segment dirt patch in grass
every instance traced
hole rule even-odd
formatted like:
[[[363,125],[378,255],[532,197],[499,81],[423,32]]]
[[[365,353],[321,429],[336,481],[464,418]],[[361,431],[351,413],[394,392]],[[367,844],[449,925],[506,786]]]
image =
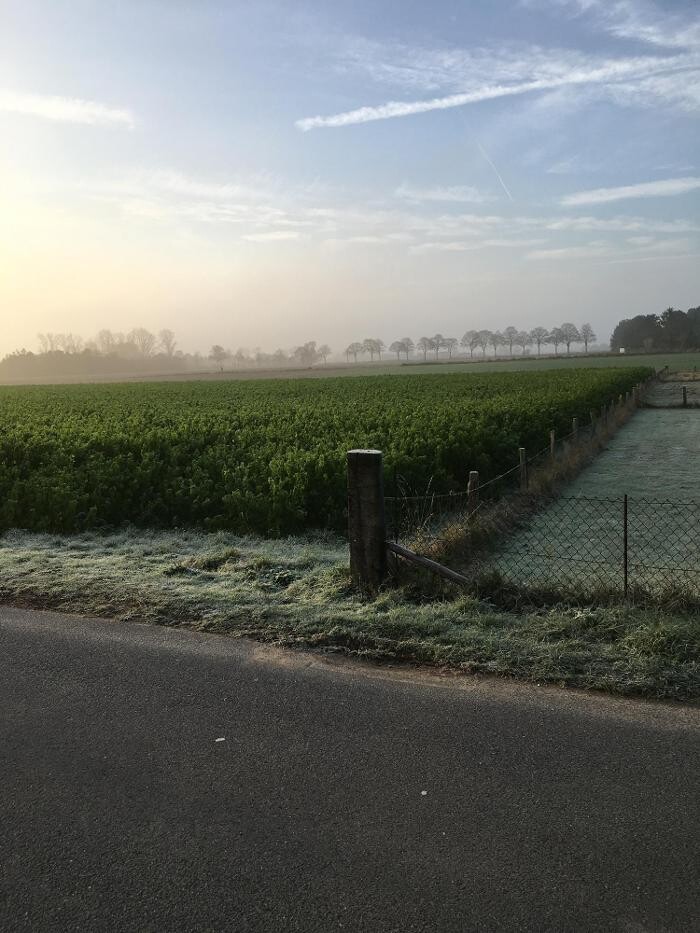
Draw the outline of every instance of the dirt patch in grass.
[[[346,652],[382,661],[404,661],[537,682],[604,690],[612,693],[688,701],[700,698],[700,620],[697,615],[615,607],[592,609],[561,605],[535,611],[507,612],[448,588],[427,600],[404,588],[388,589],[372,599],[360,599],[350,587],[345,541],[331,536],[269,540],[190,532],[148,532],[129,530],[111,534],[86,534],[68,537],[11,532],[0,538],[0,599],[7,603],[169,625],[177,625],[280,644]]]

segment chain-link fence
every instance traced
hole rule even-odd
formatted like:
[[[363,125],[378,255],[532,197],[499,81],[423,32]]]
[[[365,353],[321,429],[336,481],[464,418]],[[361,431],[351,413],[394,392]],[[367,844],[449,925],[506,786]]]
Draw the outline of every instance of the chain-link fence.
[[[580,426],[575,419],[570,434],[557,440],[552,432],[549,445],[531,455],[520,448],[518,462],[509,470],[484,482],[472,472],[467,489],[445,494],[408,489],[400,476],[389,477],[385,509],[389,539],[410,551],[464,576],[475,591],[496,595],[512,591],[595,600],[603,595],[685,599],[700,603],[700,499],[664,501],[625,495],[613,498],[556,496],[557,486],[581,470],[634,410],[635,399],[621,400],[591,416],[590,423]]]
[[[405,534],[398,530],[396,540],[417,553],[459,572],[468,579],[477,593],[494,596],[526,592],[532,595],[597,600],[602,596],[665,599],[673,598],[697,604],[700,598],[700,501],[666,501],[624,496],[611,498],[575,497],[553,497],[546,499],[526,493],[515,493],[495,502],[481,501],[475,510],[447,509],[445,499],[437,499],[438,508],[428,516],[426,502],[422,503],[421,523]],[[415,499],[410,509],[418,509]]]

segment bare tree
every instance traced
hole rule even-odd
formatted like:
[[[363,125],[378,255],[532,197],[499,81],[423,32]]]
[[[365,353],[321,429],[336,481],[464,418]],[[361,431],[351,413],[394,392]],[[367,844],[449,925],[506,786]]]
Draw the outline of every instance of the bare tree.
[[[322,357],[324,365],[327,363],[327,358],[332,352],[330,347],[326,344],[322,344],[318,349],[318,354]]]
[[[581,328],[580,333],[580,340],[584,343],[585,353],[588,353],[588,349],[589,343],[597,339],[592,327],[589,323],[584,323]]]
[[[509,348],[509,355],[513,357],[513,346],[517,339],[519,331],[513,326],[509,326],[505,328],[502,336],[505,344],[507,344]]]
[[[524,355],[526,348],[532,345],[533,340],[530,334],[526,331],[520,331],[516,336],[514,341],[515,345],[519,346]]]
[[[454,337],[447,337],[444,341],[444,345],[448,352],[448,358],[451,359],[455,350],[459,345],[459,340]]]
[[[349,356],[352,355],[355,363],[357,363],[358,354],[361,354],[364,350],[363,344],[358,342],[351,342],[346,349],[346,354],[349,362]]]
[[[146,356],[150,356],[154,351],[156,344],[156,337],[145,328],[133,328],[126,337],[135,347],[139,355]]]
[[[461,340],[461,345],[470,351],[470,356],[473,358],[474,351],[479,344],[478,341],[478,331],[473,330],[466,331]]]
[[[222,372],[223,370],[223,363],[228,355],[226,350],[220,345],[213,345],[208,356],[208,358],[217,364]]]
[[[366,338],[363,342],[362,346],[364,352],[368,352],[370,355],[371,361],[374,361],[375,353],[381,361],[381,352],[385,349],[385,345],[383,341],[377,338]]]
[[[539,326],[534,328],[530,332],[530,336],[537,346],[537,350],[538,356],[541,355],[541,347],[543,343],[546,343],[549,335],[548,331],[543,327]]]
[[[314,363],[318,361],[319,357],[319,353],[315,341],[309,341],[304,344],[296,348],[293,353],[294,357],[304,366],[312,367]]]
[[[549,334],[548,341],[554,345],[555,355],[559,354],[558,353],[558,346],[564,342],[564,336],[561,327],[554,327]]]
[[[439,351],[445,347],[445,339],[441,333],[436,333],[431,339],[432,348],[435,352],[436,360],[439,356]]]
[[[75,354],[81,352],[83,348],[84,342],[82,337],[71,332],[70,332],[66,334],[60,335],[61,338],[62,348],[66,354]]]
[[[432,339],[424,336],[419,338],[417,342],[417,346],[419,350],[423,353],[423,360],[426,361],[428,351],[433,348]]]
[[[158,335],[160,346],[170,359],[174,356],[176,344],[175,335],[173,331],[167,328],[163,328]]]
[[[560,328],[563,340],[566,346],[567,355],[570,355],[570,347],[572,342],[581,342],[581,337],[577,328],[573,323],[563,323]]]
[[[117,342],[114,335],[110,329],[101,329],[97,335],[97,342],[99,350],[102,354],[106,355],[114,351]]]
[[[391,344],[389,348],[390,352],[396,353],[397,361],[400,361],[400,355],[404,349],[403,341],[399,340],[394,340]]]
[[[401,342],[406,359],[408,362],[409,354],[413,352],[415,345],[411,337],[405,337],[401,338]]]
[[[484,329],[479,331],[478,330],[477,339],[478,337],[477,344],[482,350],[483,357],[485,358],[486,354],[486,350],[489,345],[491,341],[492,333],[488,330]]]
[[[496,358],[498,351],[498,347],[504,344],[504,338],[502,334],[498,332],[490,332],[490,342],[493,347],[494,351],[494,358]]]

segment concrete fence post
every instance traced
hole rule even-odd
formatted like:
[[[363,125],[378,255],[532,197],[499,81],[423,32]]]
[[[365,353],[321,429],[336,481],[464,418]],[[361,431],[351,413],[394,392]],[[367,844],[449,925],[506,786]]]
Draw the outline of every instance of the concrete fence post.
[[[383,481],[382,451],[356,449],[347,452],[348,530],[350,550],[350,569],[353,582],[362,589],[375,589],[381,585],[387,574],[386,526]]]
[[[479,486],[479,471],[470,471],[467,489],[467,499],[468,509],[470,513],[476,510],[478,506],[479,496],[478,490]]]
[[[526,449],[522,447],[518,448],[519,456],[519,465],[520,487],[521,492],[526,492],[528,487],[528,479],[527,464]]]

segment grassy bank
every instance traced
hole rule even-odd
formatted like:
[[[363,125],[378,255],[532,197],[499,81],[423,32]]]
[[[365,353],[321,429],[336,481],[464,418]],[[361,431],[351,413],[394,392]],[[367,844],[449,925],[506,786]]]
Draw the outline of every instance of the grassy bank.
[[[126,531],[111,534],[62,536],[10,532],[0,539],[0,600],[12,604],[172,625],[293,645],[345,651],[383,661],[403,661],[456,668],[465,672],[516,677],[529,681],[603,690],[618,694],[685,700],[700,698],[700,620],[695,616],[621,607],[586,609],[562,606],[517,614],[497,610],[491,605],[448,591],[440,598],[416,602],[406,590],[388,590],[373,600],[360,600],[349,587],[345,542],[332,536],[270,540],[237,537],[224,533]]]

